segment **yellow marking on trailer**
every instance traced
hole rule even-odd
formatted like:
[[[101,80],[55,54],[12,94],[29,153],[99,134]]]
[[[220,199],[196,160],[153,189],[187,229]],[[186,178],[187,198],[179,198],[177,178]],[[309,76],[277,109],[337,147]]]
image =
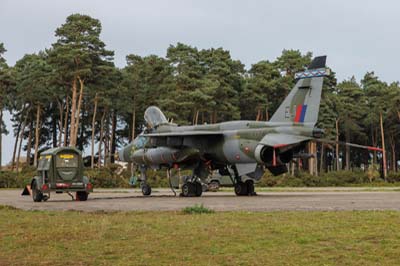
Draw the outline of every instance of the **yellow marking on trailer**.
[[[74,157],[74,155],[72,154],[61,154],[59,157],[62,159],[73,159]]]

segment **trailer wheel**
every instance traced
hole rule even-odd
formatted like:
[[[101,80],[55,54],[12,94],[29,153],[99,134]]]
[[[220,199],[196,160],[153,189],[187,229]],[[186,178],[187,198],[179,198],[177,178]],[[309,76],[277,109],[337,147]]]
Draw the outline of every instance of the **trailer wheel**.
[[[88,193],[85,191],[79,191],[77,192],[76,193],[76,200],[79,201],[86,201],[88,198],[89,193]]]
[[[34,181],[33,180],[31,188],[32,190],[32,197],[34,202],[41,202],[43,200],[43,196],[42,192],[38,189],[37,184],[37,183],[38,182]]]
[[[150,196],[152,191],[151,190],[150,184],[149,186],[147,183],[145,183],[141,185],[142,194],[145,196]]]

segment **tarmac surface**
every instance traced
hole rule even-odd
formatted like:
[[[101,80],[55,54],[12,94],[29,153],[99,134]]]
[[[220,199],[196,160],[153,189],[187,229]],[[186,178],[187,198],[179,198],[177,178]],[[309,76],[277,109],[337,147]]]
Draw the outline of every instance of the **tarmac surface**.
[[[0,205],[7,205],[26,210],[57,210],[62,211],[71,210],[86,211],[90,212],[99,211],[175,211],[196,204],[200,204],[217,211],[316,211],[355,210],[400,210],[400,195],[399,188],[384,189],[377,191],[365,191],[361,188],[334,188],[306,189],[285,189],[285,191],[277,191],[257,192],[258,196],[244,197],[236,197],[232,191],[214,192],[205,192],[202,197],[193,197],[187,198],[176,196],[168,189],[153,189],[152,196],[144,197],[138,189],[98,189],[89,195],[89,199],[85,202],[74,201],[66,194],[51,194],[51,198],[46,202],[35,203],[30,196],[21,196],[22,190],[6,189],[0,189]]]

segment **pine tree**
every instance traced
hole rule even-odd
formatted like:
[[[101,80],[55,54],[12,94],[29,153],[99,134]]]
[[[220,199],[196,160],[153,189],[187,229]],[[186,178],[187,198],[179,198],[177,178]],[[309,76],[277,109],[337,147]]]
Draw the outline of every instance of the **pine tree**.
[[[74,14],[67,17],[66,23],[59,27],[56,31],[57,42],[52,45],[52,49],[50,55],[50,62],[53,64],[64,81],[70,84],[71,88],[71,114],[70,145],[75,147],[77,140],[81,110],[84,93],[84,85],[93,77],[94,73],[98,67],[103,67],[104,63],[112,60],[114,53],[105,49],[105,44],[100,40],[101,24],[99,20],[94,19],[86,15]]]

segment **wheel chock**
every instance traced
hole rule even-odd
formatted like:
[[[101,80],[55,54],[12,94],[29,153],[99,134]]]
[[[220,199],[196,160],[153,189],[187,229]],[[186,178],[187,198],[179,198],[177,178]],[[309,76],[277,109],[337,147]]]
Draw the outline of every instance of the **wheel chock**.
[[[31,196],[32,194],[31,186],[30,185],[26,185],[21,195],[22,196]]]

